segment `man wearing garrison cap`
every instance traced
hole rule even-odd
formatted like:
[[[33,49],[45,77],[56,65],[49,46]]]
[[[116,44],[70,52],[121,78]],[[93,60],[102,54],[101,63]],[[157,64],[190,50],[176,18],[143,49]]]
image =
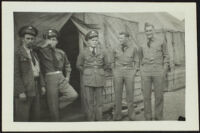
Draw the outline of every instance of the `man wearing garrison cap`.
[[[85,39],[87,43],[87,47],[83,49],[80,53],[78,57],[77,64],[77,68],[82,72],[83,76],[84,95],[84,99],[86,99],[85,104],[85,108],[87,119],[90,121],[98,121],[102,120],[102,112],[103,96],[102,92],[105,85],[105,81],[106,79],[104,70],[107,68],[108,61],[107,56],[105,52],[100,45],[98,36],[99,36],[97,31],[93,30],[91,31],[90,31],[86,34]]]
[[[45,41],[45,42],[38,51],[38,55],[41,61],[41,69],[46,81],[47,95],[47,101],[49,108],[51,119],[53,121],[59,121],[60,119],[60,114],[59,109],[63,109],[64,108],[73,102],[78,96],[77,92],[74,89],[69,83],[70,76],[71,72],[71,67],[65,52],[60,49],[56,48],[57,43],[58,45],[58,41],[59,33],[54,29],[49,29],[44,33],[43,37]]]
[[[114,80],[115,98],[115,105],[114,120],[116,120],[117,121],[122,119],[121,108],[122,110],[122,98],[123,88],[125,84],[126,93],[126,95],[128,110],[128,116],[129,120],[133,120],[135,119],[134,102],[134,96],[133,98],[134,90],[134,85],[135,75],[139,67],[139,60],[137,55],[137,51],[136,47],[132,44],[130,42],[129,37],[129,33],[125,32],[120,32],[118,36],[119,42],[121,44],[114,49],[113,50],[113,54],[112,52],[113,58],[112,67]]]
[[[146,36],[146,40],[144,44],[141,44],[139,50],[140,59],[141,65],[140,63],[141,69],[142,85],[144,101],[144,115],[146,120],[154,120],[152,119],[159,120],[163,120],[163,101],[164,81],[164,77],[166,74],[168,69],[169,63],[168,49],[167,48],[166,40],[163,39],[158,37],[154,34],[154,25],[153,25],[149,23],[145,23],[145,27],[144,28]],[[153,118],[152,113],[151,99],[152,89],[152,83],[154,87],[155,99],[155,118]]]
[[[18,34],[20,38],[21,43],[18,49],[16,50],[14,58],[14,121],[39,121],[40,119],[40,92],[45,93],[45,89],[44,86],[45,86],[42,75],[40,73],[40,67],[39,60],[37,56],[37,55],[33,49],[33,46],[35,42],[35,39],[38,33],[38,31],[35,27],[31,26],[24,26],[19,30]]]

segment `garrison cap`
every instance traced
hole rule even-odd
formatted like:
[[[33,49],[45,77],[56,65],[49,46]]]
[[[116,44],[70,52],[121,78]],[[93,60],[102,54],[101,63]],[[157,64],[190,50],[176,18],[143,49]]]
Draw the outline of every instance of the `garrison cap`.
[[[21,27],[18,33],[19,36],[22,37],[26,34],[31,34],[29,35],[37,36],[38,35],[38,31],[35,27],[30,25],[31,26],[25,26]]]
[[[86,34],[85,39],[87,42],[90,38],[91,39],[95,37],[98,37],[98,31],[94,30],[93,30],[91,31],[90,31]]]
[[[54,37],[58,38],[59,34],[57,30],[53,29],[48,29],[43,35],[44,40],[45,39],[48,39]]]

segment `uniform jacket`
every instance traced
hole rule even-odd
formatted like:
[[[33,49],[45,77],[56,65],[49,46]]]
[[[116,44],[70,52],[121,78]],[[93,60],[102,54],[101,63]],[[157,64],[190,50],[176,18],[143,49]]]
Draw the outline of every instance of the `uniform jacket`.
[[[113,48],[112,55],[112,67],[122,67],[126,66],[128,68],[133,68],[138,69],[139,59],[137,53],[137,48],[129,44],[128,46],[127,44],[127,46],[124,52],[123,52],[121,47],[122,47],[121,45],[117,47],[114,50]]]
[[[35,96],[38,91],[38,88],[35,88],[35,84],[33,72],[31,64],[31,60],[28,56],[27,52],[26,52],[24,47],[22,46],[20,46],[15,53],[14,60],[14,95],[17,96],[21,93],[23,93],[23,92],[27,94],[27,96]],[[45,85],[42,75],[40,73],[39,80],[39,85],[40,87]],[[33,53],[36,59],[38,60],[37,54],[33,51]]]
[[[58,61],[58,66],[57,67],[61,70],[62,70],[64,75],[69,78],[70,78],[71,70],[71,66],[66,54],[65,53],[65,52],[60,49],[56,48],[56,57]]]
[[[41,69],[43,73],[44,74],[50,72],[58,71],[62,71],[64,75],[68,77],[69,78],[70,78],[71,68],[70,63],[67,57],[67,56],[64,51],[60,50],[62,49],[55,48],[55,53],[54,53],[58,62],[57,63],[55,67],[53,60],[52,53],[52,52],[50,48],[50,47],[46,46],[48,47],[41,48],[37,48],[37,52],[40,59]]]
[[[83,83],[85,86],[100,87],[104,86],[105,84],[105,71],[103,71],[107,68],[108,64],[108,58],[106,53],[101,47],[97,47],[96,51],[96,55],[95,57],[87,46],[79,55],[77,61],[77,68],[82,71],[83,75]]]
[[[163,39],[161,39],[157,37],[153,37],[153,39],[150,45],[151,45],[150,48],[147,46],[147,42],[145,42],[145,43],[141,45],[140,50],[141,61],[142,65],[145,64],[160,64],[162,65],[166,63],[167,65],[169,62],[169,58],[167,46],[166,41]]]
[[[151,43],[150,44],[150,49],[147,45],[147,41],[144,43],[140,45],[139,51],[141,66],[141,70],[146,73],[149,73],[151,75],[158,75],[158,74],[163,72],[164,71],[163,66],[169,67],[169,57],[168,52],[167,45],[165,40],[160,38],[156,36],[154,36]]]

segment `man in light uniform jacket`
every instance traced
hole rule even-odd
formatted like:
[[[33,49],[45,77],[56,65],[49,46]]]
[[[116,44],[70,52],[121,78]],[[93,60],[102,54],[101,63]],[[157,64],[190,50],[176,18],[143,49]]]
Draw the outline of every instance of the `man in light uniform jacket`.
[[[114,120],[121,120],[122,118],[121,112],[122,106],[122,98],[123,88],[125,84],[126,93],[126,97],[128,109],[128,116],[129,120],[133,120],[135,119],[134,102],[134,96],[133,98],[134,90],[134,85],[135,75],[139,67],[139,60],[137,54],[137,47],[130,43],[129,37],[129,33],[125,32],[120,32],[118,38],[120,43],[113,51],[113,58],[112,67],[114,80],[115,98],[115,107]]]
[[[164,76],[166,75],[169,65],[169,59],[167,45],[165,39],[159,38],[154,34],[155,28],[154,30],[154,25],[153,25],[149,23],[145,23],[145,28],[144,28],[147,39],[144,44],[143,43],[139,49],[139,53],[141,62],[141,68],[142,84],[144,100],[144,115],[146,120],[151,120],[153,119],[152,114],[151,99],[152,89],[152,85],[154,86],[155,100],[155,120],[162,120],[163,118],[163,105],[164,97],[163,99],[164,81]]]
[[[102,48],[99,43],[98,32],[94,30],[92,30],[86,34],[85,39],[87,41],[88,45],[83,51],[81,51],[78,57],[77,63],[77,67],[83,74],[84,97],[86,99],[85,104],[86,114],[87,118],[89,121],[93,121],[97,120],[98,121],[102,120],[102,112],[103,96],[102,92],[105,85],[106,78],[104,69],[105,70],[107,66],[108,62],[107,56],[105,52]]]

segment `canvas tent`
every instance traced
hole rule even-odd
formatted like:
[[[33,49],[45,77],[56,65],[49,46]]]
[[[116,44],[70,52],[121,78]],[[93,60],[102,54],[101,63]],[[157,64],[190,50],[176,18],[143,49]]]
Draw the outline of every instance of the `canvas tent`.
[[[139,30],[138,37],[137,35],[138,43],[136,44],[140,45],[140,44],[145,42],[144,28],[144,24],[147,22],[154,24],[158,37],[159,36],[166,39],[170,57],[170,60],[171,66],[176,65],[180,65],[184,66],[185,62],[185,27],[184,23],[180,20],[174,17],[168,13],[164,12],[155,13],[153,12],[143,13],[145,12],[139,13],[127,13],[122,15],[123,17],[123,19],[126,19],[138,22]],[[113,14],[113,16],[117,15],[121,15],[122,14]]]
[[[170,57],[170,68],[171,68],[165,83],[166,83],[165,90],[167,91],[171,91],[175,90],[179,88],[184,88],[185,86],[185,23],[182,21],[165,12],[161,12],[157,13],[151,12],[146,13],[142,12],[143,13],[131,13],[123,14],[123,18],[125,19],[126,18],[133,21],[137,21],[139,24],[139,32],[137,36],[137,44],[140,45],[145,42],[146,38],[144,31],[144,24],[147,22],[154,24],[156,32],[156,35],[160,37],[165,39],[167,43],[169,55]]]
[[[184,64],[185,58],[185,48],[184,25],[178,20],[170,15],[166,13],[67,13],[61,12],[57,13],[35,12],[14,12],[14,29],[15,47],[18,46],[19,40],[17,33],[20,27],[26,25],[32,25],[38,28],[39,30],[38,44],[42,43],[42,33],[46,30],[50,28],[54,28],[60,32],[60,42],[57,46],[62,49],[66,52],[72,67],[72,72],[70,82],[83,98],[82,90],[80,93],[80,88],[83,89],[83,87],[80,87],[81,80],[79,72],[75,67],[77,57],[79,53],[84,47],[84,36],[89,30],[94,29],[98,30],[100,34],[100,41],[104,48],[110,53],[110,50],[118,45],[117,34],[122,31],[126,31],[130,33],[131,37],[131,43],[137,47],[146,40],[144,33],[144,23],[147,22],[153,23],[157,32],[157,35],[166,39],[168,47],[170,53],[170,57],[171,65],[178,64],[176,65]],[[114,89],[112,83],[112,79],[107,82],[107,86],[108,86],[104,92],[105,99],[104,103],[109,103],[113,102],[114,98]],[[135,101],[137,102],[142,100],[141,89],[140,77],[138,76],[135,80]],[[125,98],[125,93],[123,93],[123,97]],[[184,78],[184,74],[182,77]]]
[[[20,27],[27,24],[31,24],[37,27],[40,31],[40,33],[49,28],[54,28],[60,31],[67,22],[72,21],[74,26],[78,29],[79,35],[79,49],[83,48],[83,36],[87,33],[89,29],[98,29],[100,33],[100,40],[103,45],[109,49],[114,47],[118,44],[117,37],[118,32],[122,31],[126,31],[130,32],[131,36],[131,41],[133,45],[139,45],[145,41],[144,28],[144,23],[149,22],[155,25],[155,28],[159,36],[164,38],[167,40],[170,57],[171,65],[184,65],[185,61],[185,40],[184,23],[179,20],[171,15],[165,12],[155,13],[152,12],[148,13],[97,13],[99,14],[91,13],[39,13],[32,12],[28,13],[14,13],[15,29],[15,42],[17,42],[17,32]]]
[[[26,25],[32,25],[38,28],[40,32],[39,37],[43,37],[41,35],[43,31],[47,30],[49,28],[53,28],[59,31],[62,30],[63,26],[69,21],[71,20],[81,35],[85,35],[90,29],[97,29],[100,33],[100,40],[102,44],[106,44],[108,46],[114,47],[117,43],[117,37],[118,32],[123,31],[129,31],[131,34],[132,41],[134,42],[136,38],[136,34],[138,31],[138,23],[130,20],[124,19],[120,16],[122,15],[116,16],[112,16],[112,14],[107,15],[107,14],[84,13],[47,13],[27,12],[26,13],[20,12],[16,12],[14,13],[15,35],[15,43],[17,40],[17,32],[21,26]]]
[[[112,16],[112,14],[86,13],[61,13],[29,12],[14,12],[14,30],[15,46],[17,46],[19,41],[19,37],[17,35],[19,28],[25,25],[32,25],[38,28],[39,30],[38,40],[38,44],[42,43],[42,33],[46,30],[50,28],[54,28],[60,32],[60,42],[58,45],[59,48],[63,49],[66,53],[68,57],[71,64],[72,70],[70,82],[79,93],[84,98],[82,91],[80,93],[80,88],[83,89],[83,87],[80,87],[81,79],[78,71],[75,64],[80,50],[82,50],[84,46],[84,36],[89,30],[94,29],[98,30],[100,34],[99,33],[100,42],[106,50],[110,53],[109,50],[117,46],[118,44],[117,36],[119,32],[126,31],[130,33],[131,40],[131,44],[136,45],[136,36],[138,32],[138,23],[134,21],[125,19],[120,15],[116,16]],[[106,99],[105,103],[113,102],[113,92],[114,92],[113,88],[107,88],[106,93],[104,90],[104,95]],[[81,100],[84,101],[84,99]]]

